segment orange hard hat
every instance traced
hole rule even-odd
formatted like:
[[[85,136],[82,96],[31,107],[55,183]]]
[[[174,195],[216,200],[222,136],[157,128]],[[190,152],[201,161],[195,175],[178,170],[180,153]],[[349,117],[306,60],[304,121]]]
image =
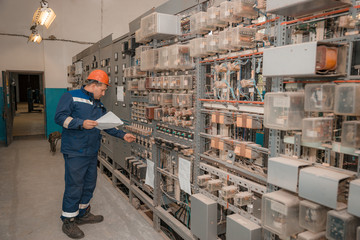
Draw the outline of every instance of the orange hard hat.
[[[93,71],[88,75],[87,79],[90,80],[95,80],[99,82],[103,83],[109,86],[109,78],[106,72],[102,70],[100,70],[98,69]]]

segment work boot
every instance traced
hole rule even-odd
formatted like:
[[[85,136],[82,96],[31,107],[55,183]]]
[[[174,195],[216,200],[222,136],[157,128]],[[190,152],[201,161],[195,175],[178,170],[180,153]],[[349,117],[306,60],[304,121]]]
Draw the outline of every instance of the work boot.
[[[62,229],[65,234],[69,237],[75,239],[79,239],[84,237],[85,236],[84,233],[77,225],[74,218],[66,218],[63,220],[63,224]]]
[[[90,207],[88,207],[85,213],[82,217],[76,217],[76,219],[75,220],[78,225],[89,224],[102,222],[104,219],[105,218],[101,215],[94,215],[91,213],[90,212]]]

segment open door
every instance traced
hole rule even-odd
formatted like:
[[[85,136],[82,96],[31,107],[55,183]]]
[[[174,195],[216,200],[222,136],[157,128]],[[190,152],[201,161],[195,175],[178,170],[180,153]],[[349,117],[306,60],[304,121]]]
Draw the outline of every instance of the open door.
[[[15,111],[15,105],[13,89],[10,78],[10,74],[7,70],[2,72],[3,86],[4,104],[2,117],[4,118],[6,130],[5,145],[8,146],[12,143],[13,139],[12,131],[13,129],[13,122]]]

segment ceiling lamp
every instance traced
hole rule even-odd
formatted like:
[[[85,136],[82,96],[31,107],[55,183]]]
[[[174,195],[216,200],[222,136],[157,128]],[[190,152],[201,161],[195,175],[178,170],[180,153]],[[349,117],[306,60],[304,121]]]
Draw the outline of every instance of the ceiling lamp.
[[[42,38],[38,32],[37,28],[36,30],[36,25],[33,26],[29,29],[33,31],[32,32],[28,39],[28,43],[29,41],[31,42],[35,42],[39,44],[40,44],[40,43],[42,40]]]
[[[43,0],[39,3],[41,3],[41,7],[38,8],[35,12],[33,18],[33,24],[39,25],[43,25],[47,28],[49,28],[49,27],[56,17],[56,15],[52,9],[48,7],[48,2],[44,0]]]

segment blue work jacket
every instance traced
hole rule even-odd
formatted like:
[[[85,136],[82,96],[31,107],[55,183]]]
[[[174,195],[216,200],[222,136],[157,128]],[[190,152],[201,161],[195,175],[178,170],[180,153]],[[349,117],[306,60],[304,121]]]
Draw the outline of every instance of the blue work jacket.
[[[100,130],[96,128],[90,129],[86,129],[82,128],[84,120],[96,120],[105,114],[106,114],[106,109],[102,103],[94,98],[93,94],[87,91],[82,87],[81,89],[69,91],[63,94],[57,106],[55,117],[55,122],[59,125],[63,127],[62,135],[61,152],[73,156],[96,156],[100,146],[101,139]],[[123,139],[126,133],[124,131],[111,128],[104,131],[113,136]]]

